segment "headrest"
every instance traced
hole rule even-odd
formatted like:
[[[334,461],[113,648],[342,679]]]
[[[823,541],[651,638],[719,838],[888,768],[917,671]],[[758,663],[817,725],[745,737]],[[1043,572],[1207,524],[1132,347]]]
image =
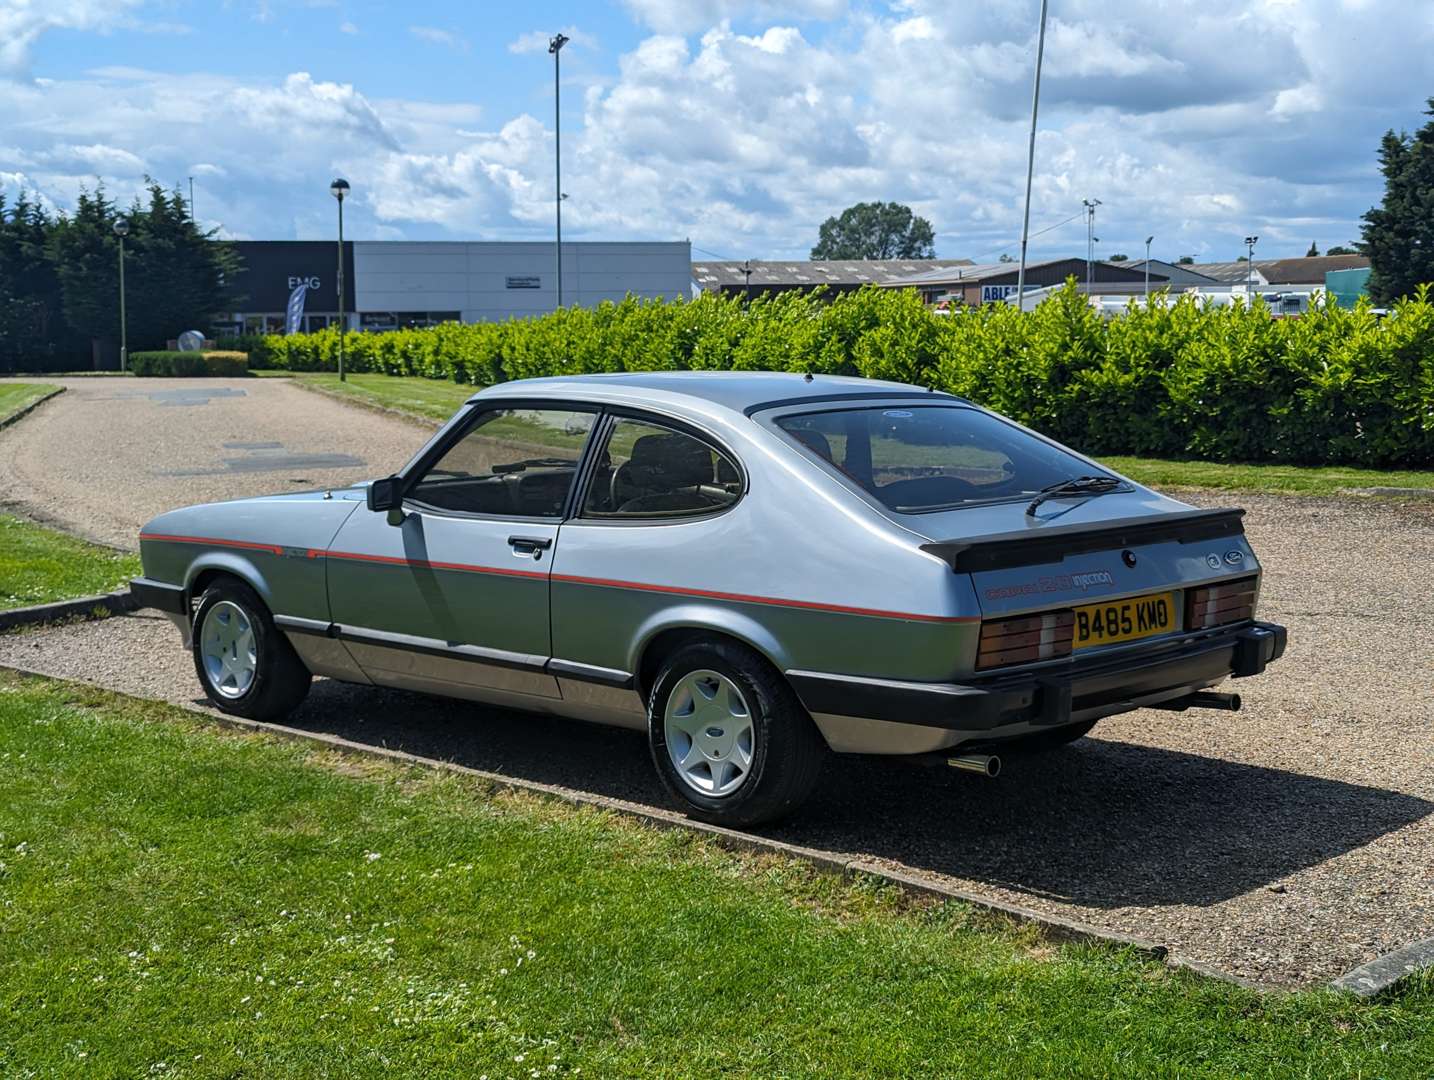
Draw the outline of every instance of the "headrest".
[[[829,441],[823,433],[812,429],[798,428],[791,431],[792,435],[827,461],[834,463],[834,455]]]

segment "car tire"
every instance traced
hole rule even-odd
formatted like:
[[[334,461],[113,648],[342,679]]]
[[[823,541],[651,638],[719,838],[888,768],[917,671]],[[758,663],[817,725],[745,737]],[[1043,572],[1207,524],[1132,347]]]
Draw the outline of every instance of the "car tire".
[[[205,589],[197,605],[192,626],[192,651],[197,675],[212,705],[226,713],[260,721],[280,719],[294,710],[306,697],[313,678],[285,636],[276,628],[269,610],[251,587],[235,579],[222,577]]]
[[[684,646],[665,661],[648,697],[649,741],[655,767],[665,787],[693,819],[740,828],[772,821],[790,813],[805,801],[816,784],[826,753],[826,745],[788,683],[761,655],[737,643],[716,640]]]

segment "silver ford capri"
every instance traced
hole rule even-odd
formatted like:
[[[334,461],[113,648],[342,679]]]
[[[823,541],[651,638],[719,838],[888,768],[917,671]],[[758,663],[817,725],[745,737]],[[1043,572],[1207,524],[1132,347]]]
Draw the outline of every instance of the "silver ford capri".
[[[223,712],[272,721],[301,705],[316,674],[645,730],[661,781],[694,818],[743,827],[786,815],[809,795],[826,753],[902,755],[995,775],[1002,751],[1066,744],[1088,733],[1100,718],[1138,708],[1238,708],[1239,696],[1211,688],[1260,672],[1285,651],[1285,628],[1254,620],[1261,573],[1236,509],[1198,510],[1153,492],[1034,432],[960,398],[895,383],[796,374],[665,372],[514,381],[477,392],[398,474],[355,487],[188,507],[156,517],[140,534],[144,576],[131,586],[141,602],[169,613],[181,630],[208,698]]]

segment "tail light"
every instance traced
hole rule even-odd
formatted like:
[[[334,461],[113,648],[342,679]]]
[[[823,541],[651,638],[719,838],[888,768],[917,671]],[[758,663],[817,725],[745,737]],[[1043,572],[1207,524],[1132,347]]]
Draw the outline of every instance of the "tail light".
[[[1071,655],[1074,630],[1074,614],[1070,609],[1038,615],[982,622],[976,668],[982,669],[1063,657]]]
[[[1187,630],[1199,630],[1253,618],[1258,581],[1255,577],[1187,590],[1185,610]]]

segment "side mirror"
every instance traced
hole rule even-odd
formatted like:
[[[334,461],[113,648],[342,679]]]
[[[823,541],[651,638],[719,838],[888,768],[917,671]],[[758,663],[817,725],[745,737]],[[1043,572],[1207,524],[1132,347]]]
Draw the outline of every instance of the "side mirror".
[[[405,517],[401,505],[401,485],[398,476],[391,476],[371,482],[367,490],[366,499],[368,510],[376,512],[387,512],[389,525],[401,525]]]

